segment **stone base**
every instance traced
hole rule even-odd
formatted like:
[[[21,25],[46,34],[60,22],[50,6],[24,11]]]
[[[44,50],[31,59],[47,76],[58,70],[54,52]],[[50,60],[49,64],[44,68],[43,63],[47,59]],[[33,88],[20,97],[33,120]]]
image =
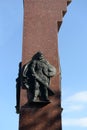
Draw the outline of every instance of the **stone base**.
[[[20,113],[19,128],[19,130],[62,130],[61,125],[61,106],[58,105],[58,102],[53,102],[53,101],[47,104],[46,102],[32,102],[29,107],[29,103],[28,106],[26,104],[25,107],[21,108]]]

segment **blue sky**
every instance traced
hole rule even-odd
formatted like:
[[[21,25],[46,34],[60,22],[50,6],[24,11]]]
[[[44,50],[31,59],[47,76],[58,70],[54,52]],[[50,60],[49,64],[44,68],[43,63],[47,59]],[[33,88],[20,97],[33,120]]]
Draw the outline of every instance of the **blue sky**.
[[[78,130],[76,129],[82,130],[86,130],[87,128],[87,74],[87,62],[86,58],[87,54],[87,25],[86,27],[87,21],[87,0],[72,0],[72,3],[68,6],[66,15],[64,16],[62,25],[59,32],[58,39],[60,60],[62,73],[62,87],[61,85],[62,93],[62,106],[64,109],[62,115],[63,126],[63,130]],[[21,60],[22,50],[22,42],[23,20],[23,1],[21,0],[0,0],[0,60],[1,58],[0,67],[0,78],[1,76],[0,84],[1,88],[0,93],[0,126],[2,130],[8,129],[11,130],[17,130],[18,128],[18,116],[15,112],[15,91],[16,93],[15,84],[15,80],[17,76],[18,72],[18,65]]]

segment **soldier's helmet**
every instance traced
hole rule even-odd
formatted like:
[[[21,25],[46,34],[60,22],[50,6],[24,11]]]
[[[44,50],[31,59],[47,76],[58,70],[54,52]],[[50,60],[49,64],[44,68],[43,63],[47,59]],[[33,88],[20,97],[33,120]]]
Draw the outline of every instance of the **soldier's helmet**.
[[[37,60],[44,59],[43,53],[41,52],[37,52],[32,58],[32,60],[36,60],[35,59]]]

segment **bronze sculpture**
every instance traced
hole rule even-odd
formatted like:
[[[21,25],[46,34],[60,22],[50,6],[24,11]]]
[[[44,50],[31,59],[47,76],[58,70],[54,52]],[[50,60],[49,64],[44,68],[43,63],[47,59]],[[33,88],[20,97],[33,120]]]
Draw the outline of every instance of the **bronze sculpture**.
[[[48,96],[51,96],[55,93],[49,88],[50,82],[50,78],[54,76],[56,74],[56,70],[54,66],[53,66],[46,60],[41,52],[37,52],[32,58],[31,61],[30,61],[25,65],[24,65],[22,74],[23,78],[23,85],[26,89],[27,87],[28,93],[29,102],[33,102],[42,101],[49,102]]]

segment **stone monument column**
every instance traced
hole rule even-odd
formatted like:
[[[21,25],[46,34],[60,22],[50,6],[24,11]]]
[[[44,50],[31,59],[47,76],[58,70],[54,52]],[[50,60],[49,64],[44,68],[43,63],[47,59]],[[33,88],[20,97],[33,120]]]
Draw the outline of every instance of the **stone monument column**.
[[[61,75],[59,59],[58,50],[58,38],[57,36],[63,17],[67,10],[67,5],[72,1],[70,0],[24,0],[24,18],[23,39],[23,43],[22,60],[20,88],[20,98],[19,105],[15,108],[19,107],[18,110],[19,115],[20,113],[19,120],[19,130],[62,130],[61,115],[62,110],[61,105],[61,83],[60,85],[61,79]],[[40,94],[37,94],[38,99],[36,101],[35,94],[33,99],[32,97],[33,90],[31,91],[30,88],[31,88],[35,89],[34,93],[35,92],[37,87],[40,89],[37,91]],[[36,60],[39,59],[37,53],[41,55],[42,59],[44,58],[45,59],[43,65],[41,60]],[[41,95],[45,95],[43,94],[47,95],[47,100]],[[46,88],[46,94],[45,91],[41,89]],[[46,70],[49,65],[50,69]],[[28,74],[33,73],[31,76]],[[51,94],[48,94],[50,90]],[[29,90],[32,93],[30,94]],[[51,76],[47,76],[47,74],[49,75]],[[26,84],[25,82],[27,82],[27,86]],[[48,84],[47,86],[44,84]],[[33,74],[33,79],[32,77]],[[45,80],[44,78],[45,75]]]

